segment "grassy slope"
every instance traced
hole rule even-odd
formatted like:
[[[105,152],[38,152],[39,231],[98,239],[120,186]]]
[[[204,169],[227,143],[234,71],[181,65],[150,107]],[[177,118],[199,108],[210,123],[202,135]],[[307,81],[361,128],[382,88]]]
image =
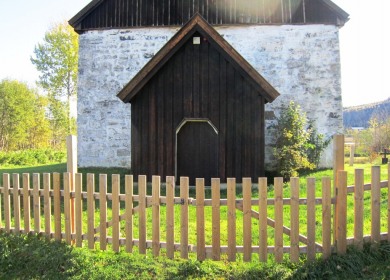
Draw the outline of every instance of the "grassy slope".
[[[328,261],[318,260],[312,263],[307,263],[303,260],[298,264],[292,264],[287,261],[282,264],[264,264],[254,261],[247,263],[240,262],[230,263],[222,261],[217,262],[211,261],[200,262],[192,260],[170,260],[163,257],[155,258],[149,255],[145,256],[134,254],[93,251],[71,247],[63,243],[49,242],[42,237],[28,236],[23,235],[17,236],[0,233],[0,279],[137,279],[287,279],[390,279],[390,244],[384,243],[377,247],[366,245],[363,252],[356,251],[352,248],[348,249],[348,254],[344,256],[333,255]]]

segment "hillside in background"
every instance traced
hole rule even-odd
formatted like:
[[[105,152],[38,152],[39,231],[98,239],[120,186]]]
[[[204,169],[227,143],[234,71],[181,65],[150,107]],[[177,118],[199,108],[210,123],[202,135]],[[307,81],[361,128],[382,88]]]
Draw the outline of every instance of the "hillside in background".
[[[387,100],[380,102],[363,105],[344,108],[343,113],[343,120],[344,128],[358,127],[362,127],[366,128],[369,127],[369,121],[372,116],[377,116],[381,120],[390,117],[390,97]]]

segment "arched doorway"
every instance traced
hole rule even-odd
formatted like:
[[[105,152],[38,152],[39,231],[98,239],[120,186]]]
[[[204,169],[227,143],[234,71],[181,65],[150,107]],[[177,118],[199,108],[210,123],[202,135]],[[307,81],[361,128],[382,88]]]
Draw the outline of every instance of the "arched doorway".
[[[218,177],[219,157],[219,140],[218,131],[214,125],[207,119],[184,119],[176,130],[176,177],[178,181],[181,176],[189,177],[191,185],[195,185],[195,178],[205,178],[205,185],[210,185],[211,181],[210,179]]]

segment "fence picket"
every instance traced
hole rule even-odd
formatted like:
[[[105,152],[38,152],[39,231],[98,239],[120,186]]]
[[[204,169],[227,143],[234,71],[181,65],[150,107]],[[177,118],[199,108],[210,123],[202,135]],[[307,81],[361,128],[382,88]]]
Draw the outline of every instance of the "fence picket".
[[[291,244],[290,256],[291,262],[299,262],[299,178],[295,177],[290,178],[291,192],[291,206],[290,210],[291,228],[290,242]]]
[[[82,241],[83,243],[82,234],[82,222],[83,203],[81,194],[82,192],[82,174],[78,173],[76,174],[75,175],[75,202],[74,200],[75,206],[75,224],[76,242],[76,246],[78,247],[82,247]]]
[[[166,178],[166,240],[167,244],[166,245],[167,257],[171,259],[175,258],[174,257],[174,206],[175,184],[175,178],[170,176],[169,176],[167,177]]]
[[[13,196],[14,222],[15,233],[20,233],[20,223],[21,219],[20,212],[20,197],[19,193],[20,187],[20,183],[19,174],[15,173],[14,175],[13,173]],[[1,206],[1,202],[0,204]]]
[[[389,162],[387,168],[388,176],[387,175],[388,182],[388,188],[387,186],[388,194],[388,208],[387,206],[388,211],[387,215],[388,221],[388,230],[387,241],[390,242],[390,163]]]
[[[188,259],[188,219],[189,215],[188,208],[189,186],[189,178],[187,177],[181,177],[180,180],[180,191],[181,205],[180,230],[181,234],[180,239],[180,250],[181,258],[186,259]]]
[[[259,260],[262,262],[267,262],[268,256],[267,257],[268,251],[268,246],[267,239],[268,239],[267,228],[267,178],[263,177],[265,178],[259,178],[258,180],[259,196]]]
[[[275,198],[275,253],[274,251],[275,257],[275,261],[279,263],[280,262],[282,262],[283,258],[283,178],[279,177],[278,178],[274,178]]]
[[[299,198],[299,178],[290,178],[291,198],[283,198],[283,178],[274,178],[274,198],[267,198],[267,178],[259,178],[258,184],[259,192],[258,202],[251,197],[251,178],[243,178],[243,199],[236,198],[236,178],[227,179],[227,199],[220,199],[220,178],[211,179],[211,199],[205,199],[204,179],[196,179],[196,199],[189,197],[189,178],[180,178],[180,198],[175,197],[175,177],[166,177],[166,197],[160,197],[161,183],[159,176],[152,176],[152,195],[147,197],[147,176],[138,176],[138,197],[133,194],[133,176],[129,175],[125,177],[125,195],[120,195],[120,175],[112,175],[112,194],[107,194],[107,175],[99,174],[99,193],[95,193],[95,180],[93,174],[87,174],[87,193],[82,192],[82,174],[75,174],[75,191],[71,190],[73,173],[63,173],[63,183],[59,173],[53,173],[53,190],[51,190],[51,175],[44,172],[42,189],[40,183],[40,174],[34,173],[32,188],[30,190],[30,175],[25,173],[20,183],[18,174],[13,174],[11,183],[10,174],[3,174],[3,186],[0,190],[1,194],[0,221],[0,228],[8,232],[31,232],[31,207],[33,211],[33,233],[44,233],[49,238],[53,237],[51,219],[54,208],[54,239],[61,240],[64,236],[67,243],[72,244],[76,240],[76,246],[82,246],[83,236],[83,199],[87,198],[88,226],[87,239],[89,248],[94,249],[96,240],[100,240],[100,249],[105,251],[108,243],[112,244],[112,249],[116,252],[120,251],[120,246],[126,244],[126,252],[132,252],[134,244],[139,245],[139,252],[145,254],[147,247],[152,248],[153,255],[159,256],[161,248],[166,248],[167,257],[173,259],[175,250],[180,250],[182,259],[188,258],[189,251],[197,253],[197,259],[201,261],[211,256],[213,260],[220,260],[221,253],[227,253],[228,261],[235,261],[237,253],[243,253],[243,261],[251,261],[252,253],[258,250],[260,262],[267,261],[268,253],[274,253],[276,262],[282,262],[284,253],[290,253],[291,262],[298,262],[300,252],[306,252],[308,260],[314,260],[317,252],[321,251],[324,259],[331,255],[332,204],[336,204],[334,216],[335,224],[335,249],[338,254],[345,254],[347,244],[354,244],[361,249],[367,237],[363,237],[364,191],[371,191],[371,242],[377,243],[386,236],[380,229],[381,188],[390,188],[390,182],[380,182],[380,166],[372,167],[371,184],[364,184],[364,170],[355,169],[355,185],[347,187],[347,172],[338,171],[335,198],[331,197],[331,178],[322,177],[322,198],[316,198],[315,178],[307,178],[307,198]],[[347,238],[346,234],[347,208],[347,193],[354,193],[354,238]],[[189,245],[189,205],[196,206],[196,246]],[[220,234],[221,216],[221,205],[227,205],[227,246],[221,246]],[[315,242],[316,225],[315,216],[317,205],[322,205],[322,245]],[[307,205],[307,238],[299,233],[299,212],[300,204]],[[211,207],[212,215],[211,226],[212,246],[206,246],[206,234],[205,207]],[[237,246],[237,226],[236,213],[237,209],[243,212],[243,223],[242,246]],[[161,203],[166,204],[166,242],[160,240]],[[180,202],[180,243],[175,245],[175,206]],[[259,219],[259,246],[252,245],[252,218]],[[133,241],[133,216],[137,212],[139,216],[139,240]],[[151,232],[152,240],[147,240],[147,207],[151,207],[152,224]],[[267,247],[267,226],[274,227],[274,247]],[[284,207],[290,207],[290,219],[291,229],[283,225],[283,212]],[[100,199],[100,225],[95,229],[95,199]],[[75,200],[75,233],[72,229],[71,200]],[[107,201],[112,199],[112,221],[107,220]],[[267,205],[273,205],[275,212],[275,220],[267,217]],[[125,221],[126,238],[120,238],[121,219]],[[283,234],[290,235],[290,247],[283,247]],[[41,203],[43,202],[44,232],[41,227]],[[120,215],[121,210],[120,205],[124,199],[126,208],[124,214]],[[21,207],[23,207],[24,229],[21,228]],[[252,204],[258,204],[259,212],[252,210]],[[112,225],[112,236],[107,238],[107,231]],[[61,225],[63,216],[65,233],[62,233]],[[307,244],[306,248],[299,248],[299,242]],[[64,206],[64,215],[60,215],[62,202]],[[134,200],[139,202],[137,207],[133,207]],[[390,163],[387,170],[390,177]],[[62,183],[65,191],[60,190]],[[388,218],[390,222],[390,209]],[[94,236],[99,232],[99,237]]]
[[[100,250],[106,250],[107,246],[107,175],[105,174],[100,174],[99,177],[99,191],[100,197],[99,201],[100,215],[99,236]]]
[[[152,179],[152,251],[154,256],[159,256],[160,252],[160,176],[153,176]]]
[[[361,249],[363,248],[363,224],[364,202],[364,169],[355,169],[355,181],[354,204],[354,245]]]
[[[53,200],[54,206],[54,234],[55,240],[59,241],[62,239],[61,232],[61,203],[60,182],[60,174],[58,173],[54,173],[53,176],[53,192],[54,196]]]
[[[380,202],[381,198],[380,197],[381,193],[380,184],[380,166],[373,166],[371,170],[371,180],[372,178],[371,187],[371,241],[374,243],[379,243],[380,241]]]
[[[4,201],[4,205],[3,203],[4,209],[4,218],[5,230],[8,234],[10,232],[11,228],[11,210],[10,195],[9,190],[11,185],[10,184],[10,175],[5,173],[4,172],[3,176],[4,194],[3,192]]]
[[[112,227],[112,247],[114,251],[115,252],[119,252],[120,248],[120,244],[119,240],[120,236],[120,222],[119,218],[120,214],[120,203],[119,199],[120,189],[120,175],[116,174],[115,174],[113,175],[112,176]]]
[[[197,178],[196,181],[196,218],[197,240],[197,260],[201,261],[205,260],[206,253],[205,248],[205,231],[204,208],[204,201],[205,197],[204,188],[204,179],[201,179]]]
[[[34,172],[33,177],[33,206],[34,226],[34,231],[36,234],[41,232],[41,213],[39,190],[40,192],[40,174]]]
[[[346,253],[346,244],[347,246],[346,237],[346,229],[347,207],[346,209],[347,203],[347,171],[339,171],[337,176],[336,191],[336,206],[335,217],[336,223],[335,234],[336,252],[342,255]]]
[[[144,254],[146,254],[146,201],[146,189],[147,181],[146,176],[140,175],[138,178],[138,182],[139,202],[139,213],[138,211],[139,219],[139,253]]]
[[[1,198],[2,196],[0,192],[0,228],[3,228],[2,215],[2,209],[1,205],[2,205],[1,201],[2,199]]]
[[[315,244],[315,228],[316,224],[315,217],[315,212],[316,208],[315,203],[315,178],[307,178],[307,237],[308,241],[307,248],[307,257],[309,261],[311,261],[315,260],[316,253]]]
[[[331,179],[328,177],[324,177],[322,180],[322,228],[323,250],[323,256],[325,259],[331,256],[331,216],[332,215],[331,210],[332,210],[331,205]]]
[[[236,204],[236,179],[234,178],[228,178],[227,181],[227,206],[228,210],[227,217],[227,223],[228,249],[227,247],[228,259],[230,261],[235,261],[236,259]]]
[[[212,180],[211,178],[212,198],[212,259],[215,260],[220,260],[221,249],[220,240],[220,179],[218,178],[213,178]]]
[[[70,198],[71,180],[71,174],[67,172],[68,173],[64,173],[64,206],[65,226],[65,239],[66,243],[71,244],[71,202]]]
[[[251,261],[252,249],[252,232],[251,199],[251,191],[252,185],[251,178],[243,178],[242,186],[243,190],[243,249],[244,251],[243,255],[243,259],[246,263],[247,262]]]
[[[50,181],[51,177],[49,173],[44,173],[43,176],[44,199],[44,207],[45,227],[45,232],[47,239],[50,239],[51,231],[51,199],[50,192],[51,186]]]
[[[126,194],[125,201],[125,222],[126,242],[126,251],[128,252],[132,252],[133,244],[133,175],[126,175],[125,178],[125,190]]]
[[[88,227],[88,231],[87,235],[88,241],[88,248],[90,249],[94,249],[95,247],[95,221],[94,223],[95,215],[95,201],[94,197],[95,187],[95,178],[94,174],[89,173],[88,175],[87,173],[87,205]]]

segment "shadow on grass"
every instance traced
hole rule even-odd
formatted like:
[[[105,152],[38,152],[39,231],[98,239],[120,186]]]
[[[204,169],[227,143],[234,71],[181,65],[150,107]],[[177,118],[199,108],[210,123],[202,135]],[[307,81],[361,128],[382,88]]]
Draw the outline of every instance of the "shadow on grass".
[[[0,233],[0,279],[40,279],[44,278],[49,279],[66,279],[77,271],[77,265],[72,254],[72,248],[60,242],[48,241],[44,238],[31,235],[9,235],[4,233]]]

